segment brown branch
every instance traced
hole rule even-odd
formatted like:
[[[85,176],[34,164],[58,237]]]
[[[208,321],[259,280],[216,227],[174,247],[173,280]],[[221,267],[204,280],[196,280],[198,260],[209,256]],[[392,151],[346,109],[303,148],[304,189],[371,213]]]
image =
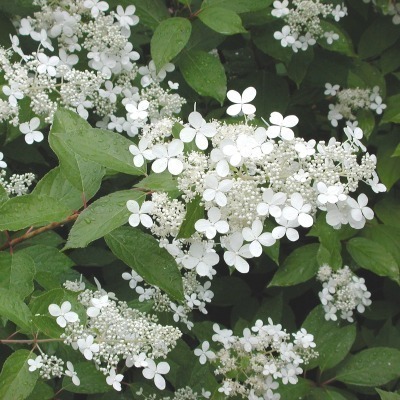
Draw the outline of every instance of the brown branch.
[[[4,250],[8,248],[12,249],[16,245],[22,242],[38,235],[49,230],[51,230],[61,226],[69,222],[73,221],[77,219],[80,213],[74,213],[61,222],[54,222],[47,225],[34,230],[29,229],[26,233],[19,237],[14,239],[10,240],[6,243],[0,247],[0,251]]]
[[[52,339],[6,339],[0,340],[0,344],[29,344],[46,343],[50,342],[63,341],[64,339],[59,338],[56,338]]]

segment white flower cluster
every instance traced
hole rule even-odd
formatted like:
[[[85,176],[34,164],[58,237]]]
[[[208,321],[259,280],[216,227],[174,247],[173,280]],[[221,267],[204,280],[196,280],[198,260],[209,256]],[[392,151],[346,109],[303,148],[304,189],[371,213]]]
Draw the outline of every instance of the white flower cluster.
[[[336,98],[337,102],[336,104],[330,104],[329,109],[328,118],[331,122],[332,126],[337,127],[339,121],[343,119],[347,120],[350,127],[356,127],[358,123],[354,114],[356,111],[364,109],[365,110],[372,109],[376,114],[381,115],[387,106],[383,103],[383,99],[379,93],[380,90],[378,85],[371,89],[369,88],[365,89],[355,88],[340,89],[340,85],[327,83],[325,85],[325,95]]]
[[[319,270],[317,277],[323,284],[323,288],[319,295],[322,304],[325,312],[325,319],[335,321],[339,318],[336,314],[340,312],[340,318],[344,319],[350,322],[354,322],[353,315],[355,309],[360,313],[365,312],[365,307],[371,305],[371,294],[367,289],[364,279],[358,277],[352,272],[348,266],[345,266],[341,269],[334,271],[327,265],[322,265]]]
[[[178,188],[183,195],[178,199],[170,199],[166,193],[153,193],[151,201],[144,202],[141,206],[135,201],[128,201],[127,205],[132,214],[128,222],[135,227],[140,224],[149,229],[160,241],[160,245],[169,251],[183,270],[195,271],[200,277],[212,278],[216,271],[213,267],[219,263],[218,246],[224,250],[223,258],[226,264],[242,273],[249,272],[248,259],[261,256],[263,247],[271,246],[285,236],[293,242],[299,238],[298,228],[312,227],[317,209],[327,212],[326,220],[332,227],[339,228],[341,224],[349,224],[355,228],[361,229],[366,221],[373,218],[373,211],[366,206],[368,201],[364,194],[359,195],[357,202],[349,195],[359,187],[360,181],[364,181],[376,191],[384,190],[375,173],[376,157],[365,152],[358,161],[359,149],[365,150],[359,139],[360,129],[345,128],[348,139],[344,144],[332,139],[327,143],[296,138],[292,129],[299,120],[293,115],[285,117],[276,112],[272,112],[268,128],[253,126],[248,123],[228,124],[215,121],[207,123],[197,111],[190,113],[189,123],[183,126],[170,119],[165,119],[151,125],[144,130],[137,145],[129,146],[136,165],[143,165],[145,161],[152,162],[151,168],[154,173],[169,173],[177,176]],[[185,238],[176,238],[187,211],[194,203],[201,212],[193,222],[193,234]],[[270,231],[264,231],[264,223],[269,218],[276,226]]]
[[[13,195],[20,196],[26,194],[31,186],[35,179],[35,175],[31,173],[18,174],[14,174],[7,178],[6,175],[6,171],[2,170],[0,172],[0,185],[4,188],[8,195]],[[2,160],[1,162],[5,164]]]
[[[130,40],[131,26],[136,25],[139,19],[134,13],[136,8],[130,4],[125,10],[121,5],[106,15],[109,6],[107,2],[94,0],[62,0],[55,2],[42,2],[40,10],[33,16],[14,21],[20,36],[10,36],[12,44],[11,49],[0,48],[0,67],[4,72],[6,83],[1,90],[8,100],[0,100],[0,121],[8,121],[19,128],[28,144],[42,141],[44,137],[38,129],[40,125],[40,117],[47,123],[51,123],[54,113],[60,105],[76,112],[87,120],[90,110],[102,118],[99,126],[134,136],[148,122],[179,112],[184,101],[179,95],[161,87],[160,83],[165,77],[175,67],[169,63],[156,74],[154,63],[150,62],[149,66],[139,68],[136,63],[139,57]],[[26,41],[25,37],[38,43],[37,51],[27,55],[21,50],[20,37],[22,42]],[[36,115],[29,121],[20,121],[21,107],[29,107]],[[120,102],[126,107],[126,112],[118,116]],[[85,63],[90,67],[83,71],[77,67],[78,63]],[[138,88],[134,82],[138,74],[142,75],[141,83]],[[17,57],[20,61],[14,62]]]
[[[69,361],[66,362],[67,367],[64,371],[64,361],[60,359],[55,356],[49,356],[45,354],[41,351],[39,345],[38,347],[42,354],[38,356],[34,359],[28,359],[27,363],[29,366],[28,370],[31,372],[38,370],[40,375],[43,379],[50,379],[55,377],[59,378],[64,375],[70,377],[74,385],[79,386],[80,384],[80,380],[74,368],[73,364]]]
[[[153,380],[159,389],[163,389],[166,383],[162,375],[168,373],[170,368],[167,362],[156,363],[155,359],[164,358],[175,346],[182,333],[177,328],[159,325],[155,316],[149,316],[137,310],[128,307],[127,303],[117,300],[113,293],[106,293],[96,281],[99,289],[95,291],[88,289],[84,290],[84,285],[80,282],[79,287],[82,291],[78,296],[79,304],[84,307],[86,314],[86,322],[81,321],[77,313],[72,311],[72,304],[67,300],[60,305],[54,304],[49,305],[49,312],[52,316],[57,317],[57,324],[63,328],[64,332],[61,337],[65,344],[71,345],[73,349],[78,350],[82,353],[85,359],[94,362],[97,368],[107,376],[106,381],[117,390],[121,390],[122,374],[117,374],[116,370],[119,362],[123,359],[127,367],[143,368],[143,374],[145,378]],[[78,290],[78,282],[71,282],[66,285]]]
[[[289,0],[277,0],[272,3],[274,8],[271,13],[275,17],[284,19],[285,24],[281,31],[277,31],[273,34],[275,39],[280,40],[281,46],[290,48],[295,52],[301,50],[305,51],[310,46],[315,45],[317,39],[321,38],[325,38],[328,44],[332,44],[332,42],[339,39],[339,35],[333,31],[324,31],[321,25],[321,20],[329,16],[338,22],[342,18],[347,15],[347,8],[344,4],[336,6],[320,2],[320,0],[293,0],[291,5],[289,5]]]
[[[182,388],[176,390],[173,397],[167,396],[161,398],[156,395],[157,394],[149,395],[144,396],[143,392],[143,388],[142,388],[136,392],[136,395],[142,397],[146,400],[194,400],[209,399],[211,395],[211,392],[204,389],[202,389],[201,395],[191,389],[190,387],[186,387]]]
[[[313,336],[303,329],[293,334],[293,342],[290,335],[279,324],[275,326],[269,318],[266,325],[258,319],[252,329],[244,328],[242,337],[234,336],[232,330],[220,328],[219,324],[214,324],[213,329],[215,333],[212,337],[214,346],[218,346],[219,350],[215,352],[211,350],[209,342],[203,342],[201,348],[195,349],[195,355],[199,356],[200,363],[205,364],[207,360],[216,365],[215,374],[223,376],[222,386],[217,390],[227,397],[239,396],[252,400],[280,400],[280,395],[274,392],[279,386],[279,382],[285,385],[289,383],[295,385],[298,381],[298,377],[303,371],[300,365],[307,364],[309,360],[317,355],[314,349],[315,345]]]

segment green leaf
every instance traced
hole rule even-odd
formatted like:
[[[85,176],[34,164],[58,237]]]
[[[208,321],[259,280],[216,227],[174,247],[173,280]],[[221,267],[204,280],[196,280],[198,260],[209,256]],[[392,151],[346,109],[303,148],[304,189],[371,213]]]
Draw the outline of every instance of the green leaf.
[[[182,281],[181,275],[175,260],[166,250],[160,247],[158,242],[151,235],[144,233],[138,229],[127,227],[120,227],[105,236],[106,243],[114,254],[117,257],[143,277],[144,280],[151,285],[157,286],[173,298],[179,301],[184,300]]]
[[[166,19],[170,16],[164,0],[135,0],[136,13],[140,19],[140,23],[145,25],[154,30],[158,26],[160,22]],[[121,0],[117,0],[116,5],[121,4]],[[127,5],[133,4],[130,0],[128,0]]]
[[[22,300],[34,291],[33,282],[35,271],[34,264],[30,258],[25,256],[19,252],[12,254],[5,252],[0,252],[0,288],[8,289],[13,292]]]
[[[82,192],[75,187],[63,174],[60,167],[56,167],[48,172],[37,184],[31,194],[51,197],[66,205],[71,210],[79,210],[83,205]],[[85,201],[89,200],[95,193],[93,189],[92,192],[85,191]]]
[[[347,86],[351,88],[371,88],[377,85],[380,89],[381,95],[384,99],[386,91],[386,83],[384,78],[381,72],[373,65],[369,63],[362,61],[358,59],[353,59],[350,68],[348,72],[347,82]]]
[[[305,77],[309,66],[313,60],[314,54],[312,47],[307,51],[303,51],[293,54],[287,68],[287,73],[290,79],[292,79],[296,84],[298,88]]]
[[[362,130],[364,134],[364,136],[368,139],[370,136],[375,126],[375,119],[374,115],[371,110],[366,110],[362,109],[357,112],[356,116],[357,122],[358,120],[358,125]]]
[[[332,31],[340,36],[338,40],[334,40],[332,44],[328,44],[325,37],[322,38],[317,41],[320,45],[326,49],[344,54],[350,56],[355,56],[352,42],[350,37],[347,32],[342,29],[340,25],[335,23],[324,20],[320,20],[320,26],[324,32],[330,32]]]
[[[74,364],[74,369],[78,376],[80,380],[80,386],[75,386],[72,382],[70,377],[65,376],[62,383],[64,390],[74,393],[89,394],[95,394],[104,393],[113,390],[112,386],[108,385],[106,382],[106,376],[102,372],[97,369],[93,363],[84,362]]]
[[[171,174],[167,171],[160,173],[153,173],[146,177],[134,186],[141,189],[145,189],[150,191],[161,192],[167,192],[170,198],[174,198],[178,197],[181,193],[177,187],[177,179]]]
[[[251,296],[251,290],[249,286],[241,278],[233,277],[217,277],[213,279],[213,291],[214,293],[213,304],[220,306],[229,306],[242,303],[243,301]]]
[[[243,26],[239,15],[230,9],[226,9],[221,7],[207,7],[202,9],[198,15],[199,19],[206,25],[216,32],[226,35],[234,35],[234,34],[246,32]]]
[[[380,389],[376,389],[376,390],[379,395],[381,400],[400,400],[400,394],[398,393],[384,391]]]
[[[157,70],[158,71],[180,53],[187,43],[190,37],[192,27],[190,22],[187,18],[175,17],[161,21],[154,33],[151,40],[151,55]]]
[[[379,219],[386,225],[395,227],[400,228],[400,204],[397,198],[387,196],[384,198],[375,205],[374,210]]]
[[[196,196],[193,200],[188,203],[186,207],[186,213],[185,218],[182,224],[178,233],[177,238],[189,238],[192,234],[196,232],[194,225],[200,219],[204,218],[204,207],[201,203],[201,196]]]
[[[35,11],[39,11],[39,7],[34,5],[33,5],[31,0],[16,0],[11,2],[9,1],[4,2],[0,2],[0,10],[5,13],[13,16],[18,15],[22,17],[25,16],[30,15]]]
[[[145,197],[145,193],[134,190],[127,190],[123,191],[118,191],[103,197],[95,201],[83,211],[81,213],[70,231],[65,249],[86,247],[91,242],[104,236],[127,222],[130,214],[126,204],[128,200],[136,200],[140,205]]]
[[[279,385],[279,388],[275,392],[280,394],[282,399],[303,399],[309,394],[315,384],[311,381],[300,377],[295,385],[290,384],[284,385]]]
[[[33,390],[30,394],[26,399],[27,400],[49,400],[54,398],[54,390],[50,386],[45,383],[41,381],[37,381],[37,382]]]
[[[375,57],[380,55],[385,50],[394,44],[400,37],[400,32],[396,25],[391,22],[391,17],[382,17],[378,18],[375,18],[370,26],[363,33],[359,41],[358,48],[358,53],[361,58],[364,59]],[[386,40],[380,40],[383,36]]]
[[[278,265],[279,265],[280,244],[280,240],[276,241],[274,245],[266,247],[263,246],[263,252]],[[266,219],[264,223],[264,231],[268,232],[272,232],[274,225],[269,219]]]
[[[388,277],[399,283],[399,267],[395,259],[383,246],[371,240],[358,237],[349,240],[347,244],[347,250],[358,265],[373,272],[378,275]]]
[[[91,161],[110,169],[130,175],[141,175],[145,173],[144,167],[141,169],[136,168],[133,164],[131,155],[129,151],[129,147],[132,143],[130,140],[117,133],[105,130],[91,128],[91,126],[77,114],[71,111],[63,109],[59,109],[55,115],[53,124],[49,138],[50,144],[55,141],[67,147],[87,161]]]
[[[390,190],[395,183],[400,179],[400,157],[397,156],[400,155],[400,151],[398,146],[393,154],[393,149],[397,146],[399,141],[396,132],[392,132],[394,133],[387,135],[383,135],[379,143],[377,157],[377,171],[381,181],[385,184],[387,190]],[[393,220],[392,222],[389,224],[393,224]],[[400,96],[399,99],[400,102]]]
[[[382,347],[377,347],[364,350],[347,360],[336,373],[335,379],[346,384],[371,387],[383,385],[394,379],[398,379],[400,372],[400,351],[392,348]]]
[[[183,52],[179,60],[179,67],[183,76],[186,81],[196,92],[202,96],[211,96],[222,104],[226,96],[227,82],[224,68],[218,58],[206,52],[198,50],[192,50]]]
[[[356,327],[354,324],[340,327],[339,324],[331,321],[326,321],[325,316],[325,312],[321,306],[317,306],[308,315],[302,326],[304,328],[310,333],[314,335],[314,341],[316,344],[316,349],[318,352],[318,357],[310,360],[309,364],[307,364],[306,369],[312,369],[319,365],[320,370],[324,371],[335,366],[345,358],[349,352],[356,338]]]
[[[356,400],[356,398],[350,393],[346,391],[332,387],[328,386],[322,388],[314,387],[307,398],[307,400]]]
[[[269,285],[269,286],[292,286],[307,281],[315,276],[319,268],[316,257],[319,246],[318,244],[308,244],[293,251],[285,260],[282,266],[278,269]]]
[[[397,70],[400,66],[400,48],[398,45],[394,45],[394,46],[388,49],[381,55],[380,62],[380,68],[383,74],[385,75],[389,73]]]
[[[400,94],[397,94],[392,96],[385,99],[385,104],[386,102],[387,107],[384,111],[381,123],[386,123],[391,122],[396,123],[400,123]],[[399,156],[400,154],[400,150],[397,146],[397,148],[394,154],[395,155]]]
[[[186,46],[186,51],[193,50],[202,50],[207,52],[218,47],[225,39],[225,36],[216,32],[212,30],[202,23],[199,19],[195,19],[192,23],[192,32],[189,40]]]
[[[33,355],[30,351],[21,349],[16,351],[8,357],[3,366],[0,376],[0,398],[3,400],[23,400],[27,398],[33,390],[39,377],[39,371],[30,372],[28,369],[28,359],[36,358],[34,353]]]
[[[25,304],[15,292],[15,290],[0,288],[0,315],[10,320],[25,331],[29,331],[31,326],[31,322],[32,316],[30,311],[26,304]]]
[[[38,196],[31,194],[15,197],[3,204],[0,208],[0,230],[14,230],[14,231],[28,227],[45,225],[50,223],[64,220],[68,216],[70,215],[70,211],[65,205],[50,197],[42,196]]]
[[[29,257],[33,264],[36,272],[35,275],[35,279],[44,289],[49,290],[54,288],[58,288],[67,280],[74,280],[80,278],[80,273],[70,268],[75,265],[72,260],[56,248],[51,246],[39,245],[33,245],[21,250],[17,253],[25,257]]]
[[[269,0],[250,0],[252,1],[246,0],[204,0],[202,4],[202,9],[205,9],[207,7],[221,7],[226,9],[231,10],[237,13],[242,13],[256,11],[263,9],[269,6],[273,2]]]
[[[0,205],[4,204],[5,202],[9,200],[9,198],[8,194],[3,186],[0,183]]]

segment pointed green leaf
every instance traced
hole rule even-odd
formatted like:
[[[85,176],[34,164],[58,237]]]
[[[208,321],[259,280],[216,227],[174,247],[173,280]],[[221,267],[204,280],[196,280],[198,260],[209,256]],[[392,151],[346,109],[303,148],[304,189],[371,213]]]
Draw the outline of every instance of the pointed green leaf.
[[[136,183],[135,187],[151,191],[160,192],[167,192],[170,198],[174,198],[178,197],[181,193],[177,187],[178,183],[176,178],[167,171],[160,173],[153,173],[146,177],[137,184]]]
[[[24,331],[26,332],[30,330],[32,316],[30,311],[26,304],[25,304],[15,292],[15,290],[0,288],[0,315],[8,319],[14,323]]]
[[[158,71],[180,53],[187,43],[190,37],[191,31],[191,24],[188,19],[179,17],[174,17],[161,21],[154,33],[151,40],[151,54],[157,70]]]
[[[175,260],[166,250],[160,247],[156,239],[150,235],[131,227],[120,227],[105,236],[106,243],[114,254],[117,257],[134,270],[149,284],[157,286],[164,291],[174,299],[181,301],[184,299],[182,277]]]
[[[71,229],[65,249],[86,247],[91,242],[102,237],[122,225],[127,223],[130,213],[126,205],[127,200],[136,200],[140,205],[145,197],[145,193],[135,190],[126,190],[112,193],[99,199],[94,202],[81,213]]]
[[[219,33],[226,35],[233,35],[238,33],[242,33],[246,32],[242,24],[242,22],[238,14],[231,10],[220,7],[205,7],[198,15],[199,19],[206,25],[213,30]]]
[[[178,233],[177,238],[189,238],[192,234],[196,232],[194,225],[200,219],[204,218],[204,205],[201,204],[201,196],[196,196],[193,200],[188,203],[186,207],[186,214],[183,222]]]
[[[3,400],[23,400],[27,398],[33,390],[39,377],[39,371],[30,372],[28,369],[28,359],[34,359],[36,355],[27,350],[23,350],[18,350],[9,357],[4,364],[0,376],[0,398]]]

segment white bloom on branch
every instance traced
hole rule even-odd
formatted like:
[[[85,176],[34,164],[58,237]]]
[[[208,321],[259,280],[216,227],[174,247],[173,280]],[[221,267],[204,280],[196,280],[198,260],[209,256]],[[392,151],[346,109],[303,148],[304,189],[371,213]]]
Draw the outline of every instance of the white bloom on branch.
[[[152,165],[152,170],[156,173],[160,173],[167,169],[173,175],[179,175],[183,170],[183,163],[178,157],[182,155],[184,149],[184,145],[182,141],[178,139],[173,139],[168,145],[164,144],[159,144],[155,145],[152,149],[153,154],[156,159]]]
[[[166,362],[161,362],[156,365],[152,359],[147,359],[148,366],[142,371],[143,375],[146,379],[153,379],[155,384],[157,388],[161,390],[165,389],[166,383],[163,375],[167,374],[170,370],[170,365]]]
[[[65,328],[68,322],[69,323],[73,323],[78,321],[79,320],[78,315],[77,313],[71,311],[72,306],[70,302],[66,301],[62,303],[61,307],[55,304],[50,304],[48,308],[50,315],[57,317],[56,321],[59,326],[63,328]]]
[[[115,368],[111,368],[110,373],[109,371],[109,376],[106,377],[106,381],[108,385],[113,386],[114,389],[118,391],[121,391],[121,382],[123,378],[123,375],[121,374],[116,374],[116,372]]]
[[[256,113],[256,107],[249,103],[255,99],[256,95],[256,89],[253,87],[247,87],[243,92],[241,96],[239,92],[230,89],[227,93],[227,98],[234,104],[228,107],[227,111],[226,111],[228,115],[232,116],[236,116],[242,113],[246,115],[250,115]]]

